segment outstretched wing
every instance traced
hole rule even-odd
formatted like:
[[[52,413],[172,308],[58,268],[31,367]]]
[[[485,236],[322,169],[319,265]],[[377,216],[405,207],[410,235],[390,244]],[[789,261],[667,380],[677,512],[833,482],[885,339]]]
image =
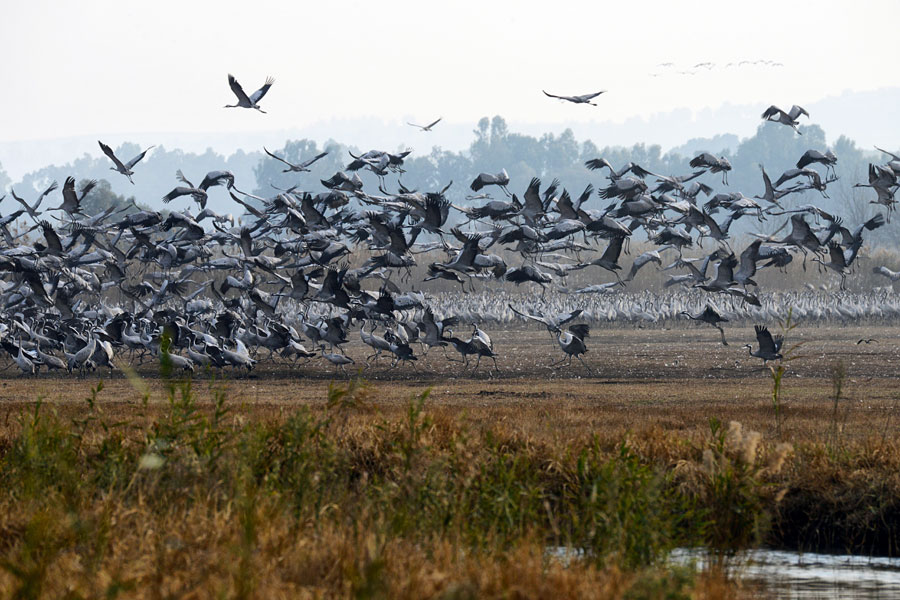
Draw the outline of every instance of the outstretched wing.
[[[582,101],[587,101],[592,99],[606,92],[603,90],[598,92],[576,96],[576,98]]]
[[[518,310],[510,304],[507,306],[516,314],[524,318],[536,321],[546,325],[547,323],[545,318],[541,316],[537,316],[524,313]]]
[[[880,148],[877,146],[875,146],[876,150],[878,150],[883,153],[887,154],[893,158],[895,160],[900,160],[900,156],[897,155]]]
[[[250,98],[251,102],[255,104],[261,100],[266,94],[274,82],[274,78],[270,76],[266,80],[263,86],[253,93]]]
[[[431,129],[431,128],[442,120],[442,117],[439,117],[438,119],[426,126],[426,129]]]
[[[809,118],[809,113],[803,108],[798,105],[793,105],[791,108],[788,116],[793,120],[797,120],[797,119],[801,114],[805,115]]]
[[[229,193],[235,202],[236,202],[242,206],[251,214],[260,219],[265,219],[266,215],[254,207],[250,204],[242,200],[229,191]]]
[[[767,327],[757,325],[755,328],[756,335],[759,347],[761,353],[769,353],[773,354],[777,353],[777,348],[772,336]]]
[[[549,93],[544,90],[542,90],[545,95],[549,97],[554,98],[566,100],[569,98],[565,98],[567,97],[551,94]]]
[[[98,144],[105,155],[111,159],[119,170],[127,170],[126,166],[117,158],[112,150],[109,146],[98,140]]]
[[[583,312],[582,309],[577,309],[575,310],[557,317],[557,321],[560,326],[565,324],[577,318]],[[571,326],[569,331],[574,330]],[[577,326],[572,326],[577,328]]]
[[[130,160],[126,165],[129,170],[144,158],[147,152],[155,146],[151,146]]]
[[[183,183],[184,183],[193,189],[194,185],[188,180],[187,180],[183,173],[179,168],[176,172],[176,178]]]
[[[583,341],[589,336],[590,325],[586,324],[577,324],[569,327],[569,331],[576,337]]]
[[[242,105],[246,104],[249,106],[251,103],[245,92],[243,90],[241,86],[234,77],[234,76],[228,73],[228,82],[231,89],[238,99],[239,104]]]
[[[282,158],[274,154],[269,151],[264,147],[264,152],[269,156],[291,167],[295,166],[294,165]]]
[[[781,114],[785,114],[781,109],[774,105],[769,106],[760,117],[763,119],[770,119],[775,116]]]
[[[330,152],[325,151],[306,161],[300,164],[305,168],[310,166],[317,161],[326,156]]]

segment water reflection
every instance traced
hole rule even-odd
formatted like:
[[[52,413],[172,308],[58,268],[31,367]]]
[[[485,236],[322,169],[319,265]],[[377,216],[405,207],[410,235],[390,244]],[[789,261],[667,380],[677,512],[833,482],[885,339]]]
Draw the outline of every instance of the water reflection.
[[[855,599],[900,598],[900,559],[894,558],[820,554],[765,550],[756,550],[743,554],[735,569],[735,575],[749,582],[758,582],[766,596],[799,599]],[[694,562],[699,568],[703,568],[704,556],[703,551],[689,550],[677,550],[671,556],[672,561],[679,564]]]

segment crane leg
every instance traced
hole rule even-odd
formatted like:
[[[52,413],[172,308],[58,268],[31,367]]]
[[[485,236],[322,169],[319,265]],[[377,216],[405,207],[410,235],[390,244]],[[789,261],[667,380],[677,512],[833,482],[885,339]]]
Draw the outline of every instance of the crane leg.
[[[579,354],[577,357],[578,359],[583,365],[587,370],[587,371],[593,375],[594,373],[592,369],[585,362]]]

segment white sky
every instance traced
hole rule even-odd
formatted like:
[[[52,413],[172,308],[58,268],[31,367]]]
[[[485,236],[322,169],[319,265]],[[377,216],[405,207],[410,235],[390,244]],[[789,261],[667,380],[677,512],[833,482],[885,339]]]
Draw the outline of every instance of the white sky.
[[[91,1],[1,0],[3,19],[0,30],[6,52],[0,68],[6,88],[0,99],[0,141],[137,132],[243,132],[302,128],[322,121],[372,116],[386,120],[427,122],[439,116],[459,124],[497,113],[514,122],[620,121],[684,107],[696,110],[723,104],[800,105],[849,90],[862,91],[900,85],[895,36],[900,17],[900,1],[876,1],[614,2],[452,2],[345,0],[340,2],[194,1]],[[270,74],[277,81],[261,104],[268,113],[221,107],[235,100],[225,81],[231,71],[250,93]],[[606,88],[597,108],[559,102],[542,96],[541,90],[575,95]],[[762,59],[784,63],[782,68],[725,68],[726,63]],[[701,62],[716,62],[716,68],[693,75],[670,74]],[[656,66],[675,62],[675,69]],[[441,143],[437,127],[433,143]]]

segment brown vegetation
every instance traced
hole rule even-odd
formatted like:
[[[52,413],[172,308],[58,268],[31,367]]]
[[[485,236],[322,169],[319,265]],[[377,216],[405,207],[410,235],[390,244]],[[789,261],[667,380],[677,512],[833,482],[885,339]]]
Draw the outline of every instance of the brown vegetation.
[[[97,380],[7,379],[0,384],[0,597],[548,597],[734,597],[739,583],[666,565],[665,556],[675,546],[703,546],[720,565],[741,549],[761,543],[806,549],[895,553],[900,535],[900,448],[895,440],[897,381],[885,375],[895,353],[887,331],[879,344],[856,347],[857,331],[820,330],[807,338],[802,358],[790,363],[783,385],[783,419],[779,428],[771,406],[771,376],[732,349],[694,341],[700,352],[682,351],[677,367],[663,357],[677,331],[616,332],[595,343],[604,363],[599,378],[549,377],[546,334],[506,356],[529,376],[449,380],[459,365],[441,366],[437,352],[421,372],[373,370],[367,386],[288,376],[282,366],[257,378],[188,385],[162,377],[113,378],[97,390]],[[723,365],[702,375],[702,360]]]

